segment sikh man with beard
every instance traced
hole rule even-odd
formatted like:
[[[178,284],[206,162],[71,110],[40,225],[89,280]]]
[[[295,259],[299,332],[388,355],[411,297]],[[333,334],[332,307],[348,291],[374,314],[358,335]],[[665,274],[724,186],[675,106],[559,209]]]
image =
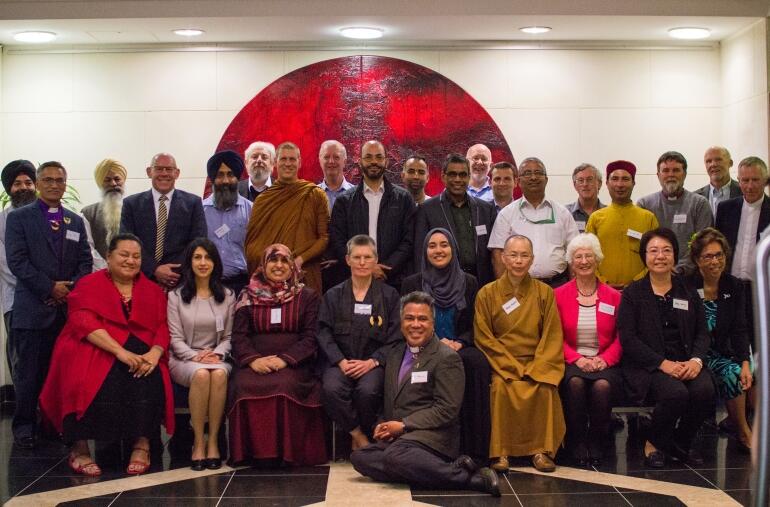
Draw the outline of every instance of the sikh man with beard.
[[[106,260],[108,247],[112,237],[119,233],[124,191],[127,174],[126,168],[118,161],[111,159],[103,159],[96,167],[94,173],[95,180],[102,193],[102,201],[86,206],[80,212],[86,220],[90,229],[95,249],[102,258]]]
[[[9,339],[11,327],[11,319],[16,278],[9,269],[6,254],[5,239],[6,221],[9,213],[15,209],[31,203],[36,199],[36,177],[34,164],[27,160],[16,160],[9,163],[3,168],[1,178],[4,189],[10,198],[10,207],[0,212],[0,305],[2,309],[6,335]]]
[[[244,244],[247,227],[252,208],[252,202],[238,194],[238,181],[245,168],[243,159],[234,151],[226,150],[213,155],[207,162],[207,174],[212,183],[213,193],[202,202],[208,230],[208,237],[216,246],[220,254],[223,266],[222,281],[225,286],[233,290],[236,297],[249,280],[244,250]]]

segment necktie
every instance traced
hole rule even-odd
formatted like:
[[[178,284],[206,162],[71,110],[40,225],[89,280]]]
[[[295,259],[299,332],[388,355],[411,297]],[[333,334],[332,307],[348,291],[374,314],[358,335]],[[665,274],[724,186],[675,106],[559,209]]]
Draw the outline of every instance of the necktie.
[[[408,372],[411,368],[414,362],[415,358],[413,353],[406,347],[405,354],[400,367],[398,379],[399,384],[401,383]]]
[[[167,208],[165,203],[168,199],[166,195],[160,195],[157,218],[156,236],[155,259],[159,263],[163,256],[164,250],[164,244],[168,215]]]

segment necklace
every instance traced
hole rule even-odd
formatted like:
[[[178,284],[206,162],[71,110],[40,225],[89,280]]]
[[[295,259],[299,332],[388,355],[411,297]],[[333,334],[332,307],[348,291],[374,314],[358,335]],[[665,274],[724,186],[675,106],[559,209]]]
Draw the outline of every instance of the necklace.
[[[589,293],[583,293],[580,289],[579,284],[575,283],[579,294],[583,297],[589,297],[593,296],[596,292],[598,288],[598,284],[596,283],[595,282],[593,290]]]

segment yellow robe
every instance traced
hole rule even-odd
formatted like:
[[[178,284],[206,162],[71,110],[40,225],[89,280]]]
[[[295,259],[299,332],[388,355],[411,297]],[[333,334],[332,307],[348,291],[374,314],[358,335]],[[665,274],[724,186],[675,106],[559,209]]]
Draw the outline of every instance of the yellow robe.
[[[542,452],[554,456],[565,435],[565,423],[558,387],[565,370],[562,329],[552,289],[527,275],[516,291],[506,273],[501,278],[483,287],[476,297],[474,326],[476,345],[486,356],[492,369],[492,380],[490,396],[491,423],[490,457],[509,456],[526,456]],[[507,313],[503,306],[515,297],[519,306]]]
[[[309,181],[299,180],[293,183],[284,183],[277,181],[255,199],[247,229],[245,244],[245,253],[250,275],[258,267],[265,249],[271,244],[281,243],[289,247],[295,258],[301,256],[303,260],[304,283],[321,294],[321,280],[320,265],[321,257],[327,246],[329,217],[328,200],[324,191]]]

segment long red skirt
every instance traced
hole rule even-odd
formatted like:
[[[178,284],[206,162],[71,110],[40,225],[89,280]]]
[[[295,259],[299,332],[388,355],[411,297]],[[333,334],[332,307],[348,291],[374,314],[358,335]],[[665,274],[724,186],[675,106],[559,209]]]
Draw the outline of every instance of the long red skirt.
[[[327,459],[324,435],[323,408],[302,406],[282,394],[265,398],[251,398],[241,399],[233,406],[228,415],[229,427],[229,444],[231,459],[235,463],[250,459],[273,459],[278,458],[293,465],[316,465],[326,463]]]

